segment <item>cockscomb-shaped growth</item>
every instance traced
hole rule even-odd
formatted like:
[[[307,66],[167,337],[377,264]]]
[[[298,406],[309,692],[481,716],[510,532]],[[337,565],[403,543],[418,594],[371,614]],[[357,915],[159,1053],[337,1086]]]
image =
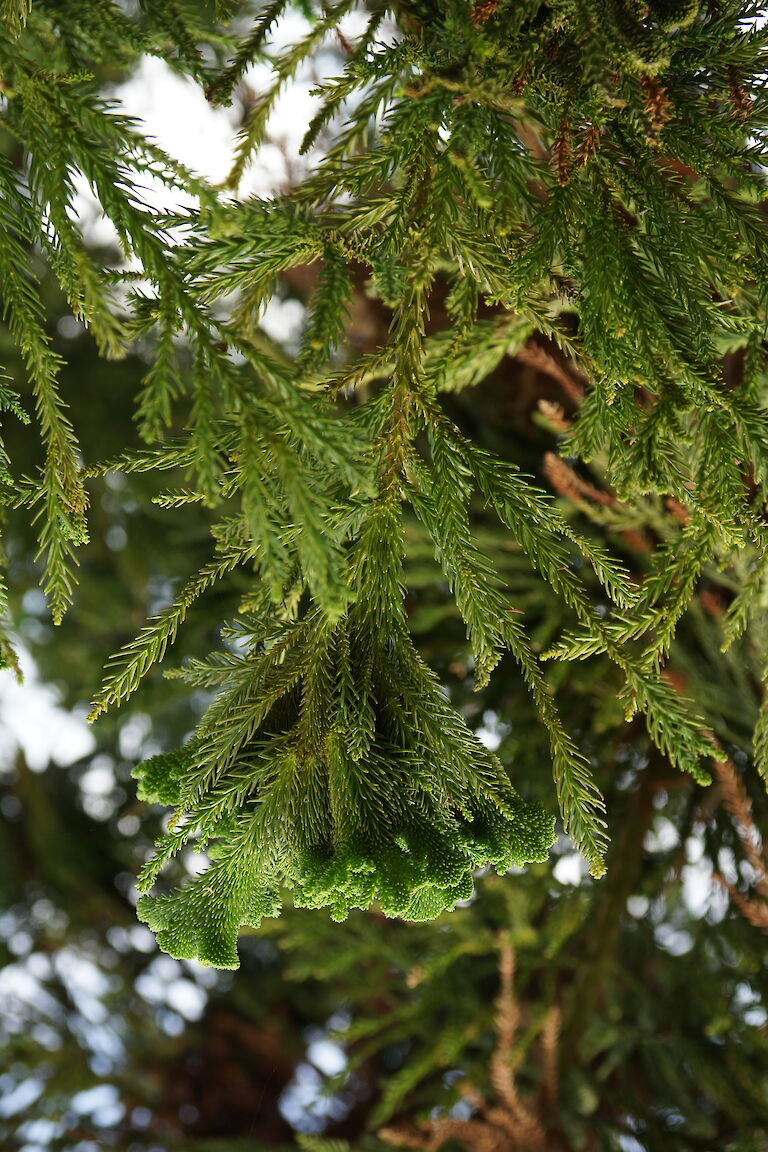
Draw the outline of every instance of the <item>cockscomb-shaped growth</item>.
[[[385,915],[415,921],[429,919],[472,895],[474,870],[485,865],[500,871],[545,857],[554,839],[553,817],[518,796],[500,763],[462,722],[404,633],[390,635],[385,643],[363,631],[363,622],[351,612],[333,629],[318,614],[273,635],[266,646],[225,663],[195,664],[187,673],[195,683],[220,681],[220,692],[193,739],[180,750],[148,760],[136,769],[142,799],[176,805],[177,813],[143,877],[142,888],[148,888],[169,856],[194,836],[212,859],[207,871],[174,893],[140,899],[139,912],[171,955],[221,967],[237,967],[236,936],[241,925],[257,926],[263,917],[279,914],[282,888],[290,891],[297,907],[328,907],[336,920],[376,902]]]

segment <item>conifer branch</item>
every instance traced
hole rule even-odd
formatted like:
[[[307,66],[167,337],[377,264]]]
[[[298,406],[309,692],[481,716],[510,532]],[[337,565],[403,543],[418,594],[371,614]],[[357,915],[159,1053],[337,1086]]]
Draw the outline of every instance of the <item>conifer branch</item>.
[[[232,966],[238,927],[276,913],[283,884],[299,906],[328,906],[338,918],[377,899],[385,914],[429,918],[471,893],[473,868],[542,859],[552,836],[550,817],[520,800],[503,768],[469,730],[412,644],[406,607],[405,515],[416,513],[463,620],[481,692],[506,651],[516,659],[546,733],[563,824],[599,876],[605,851],[604,804],[588,761],[562,726],[546,676],[502,577],[504,548],[485,554],[479,521],[492,518],[563,628],[545,655],[572,661],[605,655],[620,671],[627,714],[642,711],[652,740],[671,763],[704,783],[703,761],[713,755],[707,721],[681,699],[663,668],[704,577],[724,566],[733,597],[723,616],[723,644],[760,633],[765,587],[768,420],[764,392],[765,309],[768,298],[768,227],[763,209],[766,28],[743,28],[744,5],[673,2],[533,5],[451,4],[431,8],[406,0],[390,11],[397,35],[377,41],[385,10],[372,11],[333,75],[318,84],[319,107],[304,136],[315,166],[292,190],[260,199],[226,198],[144,138],[140,127],[94,91],[102,65],[126,67],[149,51],[225,104],[253,62],[270,62],[273,78],[245,118],[227,188],[236,188],[266,133],[279,95],[355,7],[354,0],[326,4],[295,43],[273,53],[269,41],[287,6],[279,0],[260,8],[246,34],[185,4],[145,0],[138,15],[106,0],[69,35],[70,8],[5,0],[0,38],[4,124],[24,158],[18,169],[0,159],[0,284],[5,322],[20,351],[45,452],[40,476],[13,481],[13,450],[0,447],[0,475],[12,502],[37,524],[46,588],[57,621],[74,593],[75,548],[86,541],[84,480],[105,470],[82,465],[41,303],[39,265],[44,260],[105,357],[121,355],[132,341],[152,358],[136,402],[139,433],[151,445],[114,463],[128,472],[178,472],[158,503],[172,511],[202,502],[212,513],[216,555],[116,658],[90,717],[128,698],[167,649],[196,597],[240,565],[254,570],[234,654],[192,661],[182,675],[218,693],[186,748],[138,769],[143,796],[176,805],[175,822],[142,877],[145,888],[183,844],[212,845],[211,871],[177,893],[142,899],[141,911],[173,953]],[[514,355],[556,387],[568,410],[548,409],[562,452],[596,468],[599,486],[550,453],[543,469],[568,509],[565,513],[514,462],[512,440],[490,453],[451,423],[457,393],[487,382]],[[288,273],[319,262],[298,356],[277,348],[260,328],[260,313]],[[73,213],[78,175],[85,178],[117,232],[129,269],[101,269],[89,253]],[[363,281],[391,322],[387,335],[355,361],[346,343],[355,295]],[[158,214],[147,203],[140,185],[150,175],[198,200],[196,207]],[[768,722],[762,709],[754,734],[757,771],[768,775]],[[641,543],[632,573],[611,550]],[[1,385],[0,408],[24,417],[13,390]],[[723,370],[723,352],[744,360],[742,377]],[[211,52],[230,61],[216,73]]]
[[[137,688],[141,679],[152,666],[162,660],[168,646],[174,642],[179,628],[193,602],[214,583],[252,555],[250,545],[229,552],[205,566],[187,582],[176,600],[166,609],[153,618],[141,631],[110,663],[115,670],[108,677],[93,702],[88,721],[93,723],[109,706],[123,703]]]

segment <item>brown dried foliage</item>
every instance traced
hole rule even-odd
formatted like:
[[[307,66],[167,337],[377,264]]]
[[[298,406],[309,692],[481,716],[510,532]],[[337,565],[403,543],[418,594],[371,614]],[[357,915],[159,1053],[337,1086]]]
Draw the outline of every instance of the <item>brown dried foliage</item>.
[[[599,126],[593,122],[587,122],[582,127],[576,152],[575,166],[578,170],[584,168],[592,157],[596,155],[600,144],[601,131]]]
[[[745,90],[738,70],[732,66],[729,70],[729,97],[735,118],[744,121],[749,115],[754,102]]]
[[[475,1115],[466,1120],[448,1116],[437,1117],[411,1125],[393,1125],[382,1128],[377,1135],[397,1147],[417,1149],[421,1152],[437,1152],[449,1139],[471,1152],[549,1152],[545,1117],[552,1115],[557,1101],[559,1078],[559,1043],[561,1016],[559,1007],[553,1004],[545,1018],[540,1036],[541,1066],[541,1089],[538,1098],[521,1099],[516,1080],[515,1045],[520,1024],[521,1008],[514,991],[515,953],[507,931],[501,931],[498,938],[500,989],[495,1005],[496,1043],[489,1068],[493,1099],[489,1101],[470,1084],[464,1085],[461,1098],[474,1109]]]
[[[572,467],[554,453],[548,452],[544,458],[544,471],[550,483],[557,493],[577,502],[590,501],[605,506],[613,506],[616,502],[616,497],[601,490],[579,476]]]
[[[499,6],[500,0],[478,0],[473,9],[471,17],[472,23],[476,25],[483,23],[491,17]]]
[[[554,356],[538,344],[528,343],[515,353],[515,360],[528,366],[548,376],[558,383],[571,401],[578,406],[583,401],[584,393],[581,385]]]
[[[715,873],[715,878],[728,892],[733,903],[749,923],[768,933],[768,854],[754,821],[751,803],[742,779],[731,760],[714,762],[723,804],[734,822],[745,856],[755,873],[753,884],[754,895],[744,896],[719,873]]]
[[[658,134],[671,117],[671,105],[666,89],[655,77],[644,74],[641,78],[641,84],[644,94],[644,109],[653,133]]]
[[[561,186],[567,183],[570,175],[573,159],[571,144],[571,131],[567,122],[563,121],[558,135],[552,147],[552,162],[557,181]]]
[[[666,497],[665,504],[670,513],[677,522],[682,525],[688,524],[690,519],[690,514],[683,504],[672,497]]]
[[[529,78],[531,69],[530,62],[526,62],[524,67],[521,71],[516,73],[512,82],[512,87],[516,96],[520,96],[524,90]]]

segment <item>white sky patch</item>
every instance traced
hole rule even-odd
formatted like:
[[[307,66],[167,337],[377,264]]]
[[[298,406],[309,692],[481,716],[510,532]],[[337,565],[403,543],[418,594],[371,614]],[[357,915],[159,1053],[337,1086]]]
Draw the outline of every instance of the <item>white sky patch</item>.
[[[145,744],[152,731],[152,723],[150,717],[144,713],[136,712],[131,714],[127,721],[122,725],[119,734],[119,750],[122,757],[127,760],[138,760],[146,755]]]
[[[340,1119],[346,1114],[346,1107],[338,1099],[324,1095],[325,1082],[322,1076],[312,1064],[304,1062],[297,1066],[293,1078],[281,1095],[278,1106],[283,1117],[299,1132],[320,1133],[329,1119]]]
[[[289,352],[298,349],[299,339],[305,316],[305,307],[297,300],[293,299],[281,300],[275,295],[267,304],[259,319],[260,326],[270,338],[286,345]]]
[[[210,857],[204,852],[192,849],[182,855],[182,859],[184,867],[188,875],[193,876],[198,876],[204,873],[210,865]]]
[[[172,982],[166,989],[165,1000],[169,1007],[190,1021],[200,1020],[207,1002],[206,993],[198,986],[189,980],[179,979]]]
[[[346,1056],[342,1048],[337,1044],[325,1038],[321,1038],[310,1043],[306,1051],[307,1058],[320,1072],[327,1076],[337,1076],[348,1066]]]
[[[164,1006],[180,1016],[192,1022],[200,1019],[206,1006],[208,997],[206,992],[194,978],[196,966],[185,965],[165,955],[158,955],[139,976],[135,983],[136,990],[147,1002],[156,1006]]]
[[[73,203],[74,222],[86,239],[87,243],[107,247],[112,246],[121,247],[117,231],[111,221],[104,214],[100,203],[85,176],[79,172],[74,175],[72,182],[76,191]]]
[[[5,1092],[0,1100],[0,1115],[5,1117],[12,1116],[33,1104],[43,1093],[44,1085],[43,1080],[36,1078],[29,1078],[16,1086],[9,1092]]]
[[[709,861],[702,860],[692,864],[687,864],[683,867],[681,876],[685,902],[692,915],[698,918],[703,917],[707,912],[712,901],[714,885],[712,865]]]
[[[163,61],[147,55],[141,59],[133,75],[110,93],[123,113],[137,121],[136,129],[173,159],[214,186],[224,183],[234,162],[241,114],[238,102],[229,107],[212,107],[197,84],[178,75]],[[239,191],[239,196],[267,196],[291,177],[285,157],[297,156],[298,148],[318,102],[308,93],[317,81],[307,73],[304,79],[298,79],[276,103],[272,120],[275,143],[265,143],[247,169]],[[89,242],[101,245],[119,245],[117,233],[83,175],[77,175],[74,182],[77,192],[74,206],[78,224]],[[139,197],[149,209],[160,212],[186,210],[196,206],[196,197],[166,186],[160,179],[144,174],[136,180]],[[267,66],[249,71],[246,81],[257,94],[265,89],[271,74]]]
[[[45,990],[39,979],[29,971],[24,963],[20,962],[6,965],[0,972],[0,997],[4,1006],[3,1026],[16,1033],[27,1021],[31,1013],[39,1017],[46,1015],[53,1019],[57,1019],[60,1013],[59,1005],[53,996]]]
[[[631,895],[627,901],[627,910],[632,917],[636,919],[643,919],[648,913],[650,906],[650,902],[648,898],[642,895]]]
[[[676,846],[679,841],[679,834],[671,820],[663,816],[657,816],[652,829],[646,834],[644,845],[646,851],[653,853],[666,853]]]
[[[51,760],[59,766],[66,766],[90,754],[95,749],[95,740],[86,721],[86,708],[70,711],[60,707],[58,691],[52,686],[41,682],[30,656],[22,648],[19,654],[25,682],[19,686],[9,669],[0,673],[0,768],[8,768],[12,762],[16,746],[21,749],[30,768],[34,771],[43,771]]]
[[[163,61],[145,55],[130,79],[115,87],[112,94],[119,103],[123,113],[138,120],[145,135],[170,156],[215,186],[225,182],[234,161],[242,112],[237,98],[231,106],[212,106],[196,82],[180,76]],[[248,166],[238,195],[267,196],[294,174],[288,170],[294,163],[303,167],[315,156],[300,161],[298,151],[309,124],[320,103],[310,92],[327,74],[338,74],[342,68],[338,57],[322,51],[307,62],[276,101],[270,119],[269,138]],[[270,51],[273,56],[305,36],[311,27],[300,13],[288,12],[280,22]],[[266,93],[274,80],[271,66],[261,62],[248,69],[243,77],[244,89],[257,99]],[[148,197],[157,207],[172,208],[173,195],[160,181],[146,179]],[[366,27],[363,13],[343,24],[345,35],[355,37]],[[317,68],[327,60],[327,68]]]
[[[477,729],[476,734],[481,743],[492,752],[497,750],[505,737],[510,733],[511,726],[501,721],[497,714],[491,710],[486,710],[483,715],[481,726]]]
[[[119,1099],[120,1093],[116,1086],[109,1084],[101,1084],[77,1093],[71,1098],[69,1106],[77,1114],[90,1116],[93,1123],[100,1127],[107,1127],[117,1123],[121,1120],[124,1113],[124,1108]]]
[[[59,950],[55,958],[55,966],[58,976],[66,986],[70,997],[82,1017],[90,1023],[101,1024],[105,1022],[108,1013],[103,1000],[111,989],[112,981],[98,964],[81,954],[73,947],[67,947]]]
[[[147,55],[141,58],[131,77],[106,91],[119,113],[135,120],[135,130],[180,164],[215,187],[223,185],[234,163],[244,113],[242,100],[257,102],[272,86],[275,72],[271,63],[261,62],[246,70],[230,106],[212,106],[197,83],[178,74],[163,61]],[[310,122],[320,106],[320,98],[310,94],[319,83],[341,74],[345,58],[339,55],[340,42],[334,32],[300,67],[273,104],[266,139],[249,159],[237,192],[221,191],[222,198],[269,197],[297,184],[322,158],[324,145],[322,138],[302,157],[298,153]],[[120,248],[117,232],[82,174],[75,174],[74,220],[89,243]],[[169,187],[147,173],[136,179],[137,196],[150,212],[173,212],[197,207],[196,196]],[[273,61],[312,30],[310,24],[295,10],[287,11],[269,39],[268,50]],[[265,319],[264,330],[294,352],[305,309],[293,301],[291,314],[274,309]],[[371,14],[355,10],[342,19],[339,30],[345,41],[355,41],[364,32]],[[396,38],[393,27],[384,24],[379,30],[379,41],[391,41]],[[135,270],[141,265],[135,256],[120,261],[124,268]],[[113,288],[116,303],[127,294],[124,285]],[[123,546],[119,536],[110,546]],[[174,238],[183,242],[181,232]],[[346,118],[342,108],[340,122]]]
[[[646,1146],[640,1143],[635,1137],[628,1135],[619,1135],[619,1146],[622,1152],[646,1152]]]
[[[562,856],[553,867],[553,876],[560,884],[579,886],[588,874],[588,865],[580,853],[573,852]]]
[[[477,729],[476,733],[477,737],[485,747],[491,751],[496,751],[500,745],[501,741],[501,736],[496,732],[485,726]]]
[[[130,79],[116,87],[114,94],[125,114],[141,120],[143,133],[172,157],[212,183],[221,183],[226,177],[231,165],[236,136],[237,108],[213,108],[196,82],[178,75],[165,62],[146,55]],[[169,194],[158,181],[158,186],[166,199]]]
[[[665,923],[657,926],[654,930],[654,934],[657,944],[664,950],[674,956],[682,955],[691,950],[694,942],[693,938],[687,931],[676,928],[669,924]]]
[[[741,982],[736,987],[734,993],[734,1005],[746,1024],[753,1027],[763,1027],[768,1019],[768,1014],[762,1004],[760,995],[748,982]]]
[[[89,768],[80,779],[79,784],[84,791],[100,797],[108,796],[114,789],[116,782],[111,760],[106,757],[96,757]]]
[[[142,132],[171,157],[213,185],[223,184],[230,171],[235,155],[241,111],[237,97],[231,106],[212,106],[196,82],[178,75],[164,61],[145,55],[130,78],[113,88],[111,95],[119,103],[121,113],[139,120]],[[297,154],[309,124],[320,103],[310,92],[319,82],[342,73],[343,62],[333,50],[334,40],[329,36],[325,46],[307,60],[276,101],[270,118],[269,139],[249,165],[238,195],[267,196],[293,175],[285,165],[306,167],[321,154],[316,150],[302,160]],[[285,12],[269,42],[269,52],[273,59],[308,35],[312,27],[298,11]],[[271,64],[259,63],[246,70],[242,86],[257,100],[267,92],[275,79]],[[349,40],[356,40],[367,27],[369,14],[357,10],[348,14],[340,23],[340,32]],[[145,180],[152,203],[170,209],[173,195],[158,181]]]

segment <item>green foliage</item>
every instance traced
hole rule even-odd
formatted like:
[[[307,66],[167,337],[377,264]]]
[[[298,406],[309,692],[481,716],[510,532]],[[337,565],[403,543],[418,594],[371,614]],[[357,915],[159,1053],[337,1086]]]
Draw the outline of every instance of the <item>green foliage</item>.
[[[385,915],[427,920],[473,894],[472,871],[489,864],[503,873],[512,866],[545,858],[553,839],[552,820],[538,808],[522,804],[496,759],[461,722],[401,628],[372,627],[368,612],[354,610],[333,630],[320,614],[284,626],[251,655],[190,665],[186,679],[219,691],[184,754],[170,753],[137,767],[143,798],[178,805],[167,836],[141,878],[142,890],[151,886],[163,861],[195,832],[199,849],[211,843],[211,868],[178,893],[140,900],[138,910],[170,954],[221,967],[237,967],[236,935],[241,923],[258,927],[262,917],[280,912],[279,885],[289,888],[298,907],[330,907],[333,919],[344,920],[351,909],[377,901]]]
[[[504,651],[514,655],[549,740],[555,791],[565,826],[597,877],[605,870],[605,805],[586,758],[559,719],[554,682],[472,527],[476,515],[495,516],[559,604],[565,627],[546,655],[566,661],[606,655],[618,670],[627,717],[640,711],[654,744],[674,765],[706,783],[712,720],[687,704],[663,669],[677,628],[711,565],[734,571],[726,638],[737,635],[759,606],[768,535],[763,524],[768,436],[761,367],[768,282],[768,230],[762,210],[767,35],[755,3],[464,3],[403,2],[392,7],[393,35],[377,40],[385,14],[372,10],[339,75],[323,82],[305,146],[323,146],[312,170],[290,190],[261,201],[234,198],[280,93],[355,5],[345,0],[316,12],[304,37],[273,57],[268,39],[285,6],[268,4],[238,41],[232,25],[192,13],[191,6],[146,2],[135,17],[112,2],[59,4],[8,5],[0,46],[5,98],[1,122],[24,163],[0,158],[0,263],[4,313],[31,382],[44,455],[38,476],[17,480],[11,501],[33,511],[53,618],[59,621],[73,594],[75,549],[86,541],[86,474],[59,385],[61,365],[44,327],[34,263],[45,257],[77,316],[111,357],[138,340],[153,354],[137,403],[138,432],[154,447],[124,456],[128,471],[182,470],[181,489],[157,498],[170,511],[191,501],[207,508],[217,554],[120,654],[93,706],[92,718],[127,697],[170,646],[194,599],[236,569],[250,580],[230,650],[187,666],[188,683],[218,693],[182,755],[140,770],[144,796],[178,803],[178,815],[142,880],[147,888],[172,854],[190,840],[212,845],[210,870],[178,893],[143,898],[140,910],[172,954],[232,967],[237,929],[277,910],[281,883],[299,906],[330,906],[337,917],[377,899],[385,914],[424,920],[470,895],[473,869],[542,859],[552,819],[519,799],[500,764],[473,737],[410,642],[403,563],[403,518],[411,508],[428,534],[470,641],[476,689],[485,689]],[[584,403],[563,436],[562,452],[592,465],[628,508],[674,498],[686,522],[661,537],[641,585],[602,544],[573,526],[515,463],[483,450],[454,426],[445,397],[477,383],[537,331],[584,381]],[[212,102],[227,102],[250,63],[270,61],[274,81],[245,117],[225,198],[167,157],[99,96],[94,77],[107,60],[125,66],[149,51],[203,86]],[[259,330],[258,315],[289,270],[317,262],[320,267],[298,356],[280,355]],[[134,268],[103,269],[88,255],[71,217],[77,174],[89,182]],[[358,268],[392,321],[382,346],[356,360],[345,339]],[[147,174],[196,198],[194,207],[160,215],[141,200]],[[742,380],[723,375],[723,354],[747,349]],[[754,735],[759,769],[765,773],[766,723]]]

